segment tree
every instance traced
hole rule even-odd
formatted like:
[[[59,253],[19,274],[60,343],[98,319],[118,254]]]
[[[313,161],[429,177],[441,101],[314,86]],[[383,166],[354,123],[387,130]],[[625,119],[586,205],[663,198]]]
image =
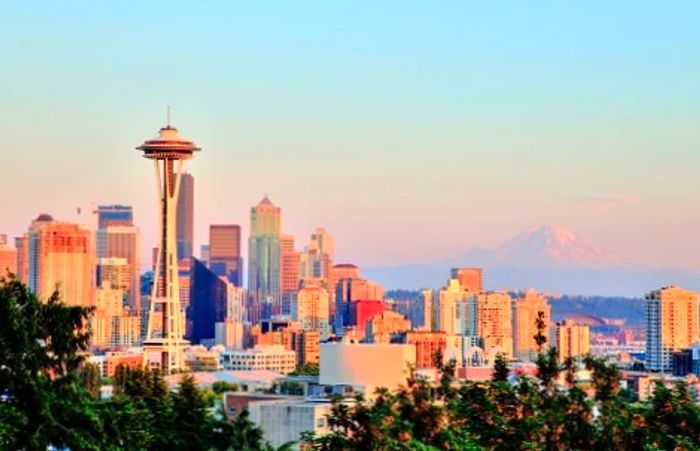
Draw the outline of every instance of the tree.
[[[493,382],[507,382],[510,371],[509,365],[507,360],[504,354],[498,353],[495,359],[493,372],[492,379]]]
[[[93,363],[86,363],[83,367],[81,371],[81,380],[83,383],[85,388],[94,400],[100,399],[100,372],[98,367]]]
[[[538,353],[542,353],[545,345],[547,341],[546,332],[547,326],[545,320],[545,316],[544,312],[540,310],[537,314],[537,317],[535,321],[537,332],[533,337],[535,341]]]
[[[88,348],[89,336],[87,325],[91,308],[64,306],[57,291],[45,302],[41,302],[25,285],[11,277],[0,281],[0,384],[0,414],[3,425],[0,429],[0,449],[46,449],[50,444],[58,447],[91,448],[95,438],[89,436],[98,430],[92,410],[85,405],[87,392],[76,387],[80,385],[75,373],[81,363]],[[73,428],[73,424],[80,424],[80,428]]]
[[[224,381],[217,381],[212,384],[212,390],[218,395],[222,395],[227,392],[235,392],[239,391],[240,387],[238,384]]]

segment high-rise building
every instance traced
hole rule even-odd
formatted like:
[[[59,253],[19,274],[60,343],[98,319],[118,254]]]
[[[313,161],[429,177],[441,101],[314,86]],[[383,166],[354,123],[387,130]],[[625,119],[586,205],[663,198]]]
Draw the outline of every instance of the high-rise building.
[[[350,303],[350,326],[354,326],[355,336],[359,340],[364,339],[368,321],[369,321],[377,315],[383,313],[386,309],[386,305],[383,301],[379,300],[365,299],[367,300],[359,300]]]
[[[27,244],[21,259],[27,259],[28,284],[41,300],[47,300],[57,288],[62,300],[69,305],[93,306],[95,284],[94,261],[94,250],[91,244],[91,235],[88,229],[82,225],[55,221],[48,215],[40,215],[32,224],[23,241]]]
[[[336,297],[334,319],[334,329],[336,335],[342,336],[344,327],[350,325],[358,325],[351,322],[351,312],[352,304],[359,300],[382,300],[384,296],[384,288],[380,285],[359,277],[359,270],[355,267],[353,268],[346,268],[351,277],[337,279],[336,286]]]
[[[585,324],[580,324],[570,320],[566,320],[556,324],[556,341],[558,357],[559,361],[562,362],[569,358],[573,358],[585,355],[589,353],[590,339],[590,333],[589,326]]]
[[[315,232],[311,236],[309,244],[305,250],[300,255],[300,279],[319,279],[323,280],[325,285],[329,286],[333,264],[334,250],[334,245],[332,236],[323,228],[317,228]]]
[[[265,304],[270,304],[273,308],[279,308],[281,303],[281,267],[280,234],[281,209],[277,207],[265,196],[259,204],[251,209],[251,232],[249,240],[249,276],[248,281],[251,306],[249,313],[253,322],[257,322],[265,316]]]
[[[110,226],[128,226],[133,225],[133,210],[131,206],[119,205],[100,205],[97,210],[98,216],[98,229],[104,229]]]
[[[667,372],[671,371],[672,354],[676,351],[690,347],[693,342],[700,341],[700,301],[697,293],[679,287],[671,286],[650,292],[645,296],[646,308],[646,352],[647,368],[654,371]]]
[[[243,261],[241,257],[241,230],[240,225],[228,224],[226,225],[211,225],[209,239],[209,266],[213,272],[221,276],[226,276],[230,282],[239,287],[242,286],[243,278]]]
[[[181,174],[181,178],[177,206],[176,236],[177,244],[177,253],[179,259],[193,257],[194,235],[194,177],[190,174],[186,172]]]
[[[321,339],[325,339],[330,335],[329,312],[329,295],[326,289],[321,286],[315,285],[303,287],[293,295],[291,310],[292,320],[301,322],[303,330],[320,332]]]
[[[452,335],[471,336],[477,336],[477,302],[476,295],[472,292],[463,288],[458,279],[450,279],[445,287],[439,291],[438,300],[439,305],[438,328],[436,329]]]
[[[462,289],[467,290],[475,294],[480,294],[483,290],[483,270],[480,268],[453,268],[451,271],[451,278],[459,280]]]
[[[551,309],[549,304],[545,298],[533,291],[528,291],[523,298],[513,301],[513,345],[514,357],[526,361],[533,361],[538,351],[538,347],[535,341],[535,337],[538,333],[537,324],[538,316],[541,312],[543,316],[544,326],[543,333],[548,340],[551,321]],[[547,348],[546,344],[543,348],[543,350]]]
[[[281,291],[283,296],[296,291],[299,287],[300,277],[299,272],[300,260],[300,254],[295,250],[294,239],[293,235],[283,235],[280,237],[281,257]]]
[[[138,228],[124,221],[131,221],[131,207],[117,206],[100,206],[99,210],[101,215],[98,222],[104,226],[97,230],[97,256],[99,265],[105,259],[117,258],[126,259],[128,278],[125,287],[120,287],[125,290],[127,303],[134,312],[141,311],[140,274],[140,241]],[[113,210],[117,207],[121,207],[117,213]],[[103,213],[102,209],[106,209],[109,214]]]
[[[226,279],[218,276],[198,260],[193,258],[191,277],[191,284],[190,305],[188,311],[192,325],[192,329],[189,338],[194,343],[198,343],[204,339],[215,339],[215,324],[226,319],[228,311],[228,289]]]
[[[433,300],[435,297],[433,290],[428,289],[424,289],[420,291],[420,296],[413,302],[409,305],[409,317],[413,330],[429,331],[433,331]]]
[[[158,137],[146,141],[136,149],[142,151],[145,158],[152,160],[155,171],[158,195],[161,232],[157,262],[155,266],[153,289],[150,299],[147,333],[147,337],[143,344],[145,357],[149,365],[157,365],[165,375],[185,367],[183,348],[186,343],[183,339],[185,324],[180,301],[179,274],[179,259],[191,257],[192,251],[193,184],[191,176],[183,175],[182,170],[184,161],[193,157],[195,152],[201,150],[191,141],[181,137],[177,129],[168,125],[160,129]],[[182,255],[178,255],[178,234],[185,246]],[[160,327],[156,328],[156,311],[160,319]],[[176,227],[180,221],[182,227]]]
[[[7,239],[7,235],[0,234],[0,278],[5,277],[8,273],[15,274],[17,273],[17,259],[18,261],[17,249],[9,245]]]
[[[120,289],[113,288],[106,284],[96,290],[95,303],[95,310],[91,319],[92,334],[91,341],[91,346],[112,348],[117,347],[133,346],[140,341],[140,316],[131,313],[123,307],[123,300],[125,293]]]
[[[490,292],[479,294],[477,302],[477,335],[482,338],[484,352],[489,360],[493,360],[496,353],[503,353],[508,358],[512,358],[513,351],[512,315],[511,296],[506,292]]]

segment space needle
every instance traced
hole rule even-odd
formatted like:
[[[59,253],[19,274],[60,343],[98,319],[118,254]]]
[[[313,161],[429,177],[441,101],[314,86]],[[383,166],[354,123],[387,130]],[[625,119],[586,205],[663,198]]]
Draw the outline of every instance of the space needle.
[[[184,368],[183,347],[188,344],[184,339],[184,318],[180,302],[178,270],[178,259],[176,241],[177,205],[183,165],[185,160],[192,158],[195,152],[202,150],[195,143],[180,136],[178,130],[170,125],[169,110],[167,126],[160,129],[158,136],[145,142],[135,149],[143,152],[145,158],[153,160],[153,164],[160,207],[160,236],[148,320],[147,337],[143,344],[145,356],[159,355],[160,368],[164,375]],[[160,313],[162,320],[159,326],[155,320]]]

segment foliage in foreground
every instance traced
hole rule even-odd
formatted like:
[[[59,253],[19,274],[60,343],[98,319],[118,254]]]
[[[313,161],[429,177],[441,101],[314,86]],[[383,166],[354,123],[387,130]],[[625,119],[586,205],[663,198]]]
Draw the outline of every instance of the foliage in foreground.
[[[0,279],[0,449],[25,450],[67,449],[76,450],[235,450],[250,451],[271,449],[263,440],[262,433],[243,412],[233,423],[226,421],[223,414],[212,409],[211,396],[196,387],[192,376],[184,375],[177,391],[171,392],[159,372],[119,368],[114,379],[114,396],[104,401],[99,396],[99,373],[96,366],[82,362],[89,343],[87,323],[91,313],[89,308],[64,306],[56,292],[47,302],[42,302],[20,282],[11,279]],[[219,390],[231,387],[215,387]]]
[[[333,432],[321,438],[307,433],[303,439],[305,445],[318,451],[357,450],[659,450],[700,450],[700,408],[694,402],[686,385],[681,382],[670,388],[660,383],[651,399],[646,402],[632,402],[620,388],[620,378],[616,368],[599,359],[588,357],[582,362],[592,375],[592,384],[586,391],[574,381],[575,367],[574,362],[557,363],[556,351],[552,348],[539,354],[537,365],[539,372],[536,378],[522,377],[513,385],[504,376],[505,360],[500,358],[492,380],[453,385],[454,363],[439,366],[442,376],[440,386],[436,389],[424,380],[412,377],[405,387],[393,393],[380,389],[372,403],[359,396],[351,400],[337,398],[328,421]]]

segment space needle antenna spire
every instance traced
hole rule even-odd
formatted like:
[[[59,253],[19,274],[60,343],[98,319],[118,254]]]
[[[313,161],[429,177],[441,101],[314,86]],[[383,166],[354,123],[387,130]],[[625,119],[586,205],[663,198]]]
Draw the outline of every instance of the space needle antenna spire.
[[[160,222],[160,234],[148,320],[147,336],[143,344],[146,361],[156,363],[165,375],[185,368],[183,350],[188,343],[184,339],[184,317],[180,301],[176,231],[178,198],[184,161],[193,157],[195,152],[200,150],[195,143],[182,137],[176,128],[170,125],[170,107],[167,106],[167,125],[161,128],[157,137],[146,141],[135,149],[143,152],[144,157],[153,161],[154,171],[158,197]]]

